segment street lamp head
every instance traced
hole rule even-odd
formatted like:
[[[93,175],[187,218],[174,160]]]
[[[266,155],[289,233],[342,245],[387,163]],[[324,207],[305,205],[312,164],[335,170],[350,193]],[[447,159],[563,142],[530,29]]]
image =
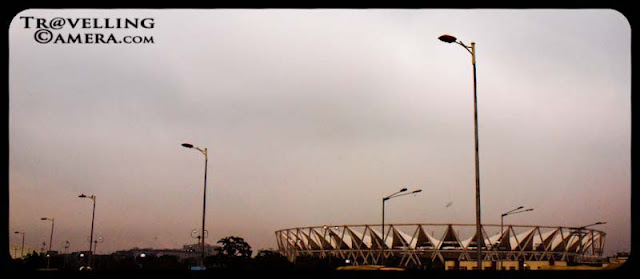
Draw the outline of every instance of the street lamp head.
[[[418,193],[422,191],[421,189],[417,190],[416,190],[411,193]]]
[[[440,36],[438,39],[444,42],[448,43],[452,43],[457,41],[457,38],[453,36],[445,34],[445,35]]]
[[[193,145],[188,143],[182,143],[184,144],[180,144],[184,147],[189,148],[193,148]]]
[[[407,188],[403,188],[399,191],[402,192],[408,191],[407,190]]]
[[[533,211],[535,209],[531,208],[526,210],[524,211]]]
[[[605,223],[607,222],[599,222],[595,223],[595,225],[607,224]]]
[[[523,207],[524,206],[520,206],[516,209],[522,209]]]
[[[41,220],[50,220],[48,218],[44,217],[42,217]]]
[[[88,197],[84,194],[79,195],[80,198],[84,198]]]

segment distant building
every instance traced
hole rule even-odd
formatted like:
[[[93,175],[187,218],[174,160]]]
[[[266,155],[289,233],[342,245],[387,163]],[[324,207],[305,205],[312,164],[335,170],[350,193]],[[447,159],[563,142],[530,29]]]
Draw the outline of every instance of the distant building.
[[[613,264],[623,264],[627,261],[629,254],[628,252],[617,252],[615,256],[611,257],[608,258],[608,263]]]
[[[205,243],[205,256],[208,256],[217,254],[217,253],[216,249],[221,247],[218,245],[210,245]],[[183,245],[183,250],[195,252],[200,253],[202,245],[198,244],[193,244]]]
[[[198,248],[202,245],[194,244],[185,244],[182,249],[164,249],[142,248],[135,247],[131,249],[127,250],[122,250],[112,253],[113,256],[125,258],[126,257],[134,257],[144,253],[147,255],[152,255],[158,257],[165,256],[165,255],[178,257],[180,261],[187,259],[200,257],[201,250]],[[217,245],[213,245],[205,244],[205,256],[209,256],[217,254],[216,248],[221,247]]]

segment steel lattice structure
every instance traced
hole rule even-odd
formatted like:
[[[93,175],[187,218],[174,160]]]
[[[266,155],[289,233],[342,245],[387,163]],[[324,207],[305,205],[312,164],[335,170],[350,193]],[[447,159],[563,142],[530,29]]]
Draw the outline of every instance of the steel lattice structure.
[[[323,257],[331,256],[350,260],[355,264],[378,264],[385,258],[395,257],[400,259],[400,266],[421,265],[428,262],[437,260],[444,262],[449,260],[468,261],[474,260],[476,247],[475,224],[441,224],[426,223],[422,224],[385,224],[384,242],[379,231],[381,225],[377,224],[319,226],[311,227],[302,227],[279,230],[275,232],[279,251],[293,262],[297,256],[312,255]],[[520,225],[505,225],[504,230],[500,233],[500,225],[490,225],[482,225],[483,243],[481,243],[484,261],[513,260],[538,261],[574,261],[601,260],[604,246],[606,233],[600,230],[554,226]]]

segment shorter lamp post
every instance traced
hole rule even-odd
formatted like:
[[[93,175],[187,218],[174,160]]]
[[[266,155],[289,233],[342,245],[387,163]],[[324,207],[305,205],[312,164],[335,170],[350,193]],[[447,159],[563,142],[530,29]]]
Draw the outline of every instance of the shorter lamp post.
[[[93,242],[94,246],[93,250],[94,254],[97,254],[97,245],[98,243],[102,243],[104,242],[104,238],[101,236],[97,237]]]
[[[96,258],[94,259],[93,255],[97,255],[97,245],[98,243],[102,243],[104,242],[104,238],[101,236],[94,238],[92,245],[93,245],[93,251],[91,254],[92,264],[98,268],[100,268],[99,264],[98,263],[100,259],[101,258]],[[90,244],[91,246],[91,243]]]
[[[68,260],[68,249],[70,246],[70,242],[68,240],[63,243],[65,257],[64,262],[64,268],[66,268]]]
[[[70,247],[70,243],[68,240],[63,243],[64,253],[67,254],[68,254],[68,248]]]
[[[502,214],[501,217],[501,230],[500,232],[501,234],[498,240],[499,245],[497,246],[499,247],[502,241],[502,237],[504,236],[503,225],[503,220],[505,216],[526,212],[534,210],[535,209],[531,208],[524,210],[520,210],[524,207],[523,206],[519,206],[519,207],[507,212]],[[500,263],[500,269],[502,269],[502,265],[503,261],[502,253],[499,253]]]
[[[25,232],[23,231],[16,231],[13,233],[18,234],[22,234],[22,241],[21,254],[21,258],[24,257],[24,248]]]
[[[325,225],[323,227],[323,236],[326,240],[327,236],[331,242],[332,235],[331,234],[331,229],[329,226]],[[331,266],[332,260],[333,255],[334,255],[333,251],[331,251],[327,253],[329,253],[328,260],[329,265]],[[333,229],[337,231],[339,230],[338,226],[333,226]],[[336,247],[340,246],[339,245],[336,241]],[[326,257],[326,252],[325,255]]]
[[[81,265],[83,266],[80,266],[79,270],[82,271],[90,271],[93,269],[89,266]],[[81,252],[78,256],[79,256],[81,262],[84,262],[85,256],[85,254]]]
[[[191,235],[192,238],[198,239],[198,243],[196,247],[196,251],[199,251],[203,253],[204,249],[202,245],[204,244],[204,240],[203,239],[208,237],[208,231],[204,229],[204,233],[200,233],[197,229],[193,229],[195,230],[192,230]],[[204,267],[205,262],[204,262],[203,258],[200,258],[201,264],[202,265],[199,266]]]
[[[385,255],[384,257],[385,239],[385,228],[384,230],[385,222],[385,202],[389,199],[407,195],[412,194],[418,193],[422,191],[421,189],[412,191],[413,192],[406,193],[402,193],[407,191],[407,188],[403,188],[398,191],[388,196],[382,198],[382,230],[381,257],[381,261],[384,265]]]
[[[44,217],[40,219],[42,220],[45,221],[51,221],[51,232],[50,237],[49,248],[47,252],[47,269],[49,269],[50,263],[50,257],[52,241],[53,234],[54,228],[54,218],[48,218]]]
[[[143,252],[134,257],[134,261],[140,268],[141,270],[143,267],[143,263],[146,259],[146,257],[147,255]]]

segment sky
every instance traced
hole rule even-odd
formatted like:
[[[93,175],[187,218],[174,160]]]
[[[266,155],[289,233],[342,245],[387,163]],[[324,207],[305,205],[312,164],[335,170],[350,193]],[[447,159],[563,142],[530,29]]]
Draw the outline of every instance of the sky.
[[[18,13],[9,27],[9,231],[24,231],[27,250],[40,250],[43,241],[48,243],[52,224],[41,217],[55,218],[53,250],[61,250],[65,240],[71,243],[70,251],[87,250],[91,225],[92,200],[77,198],[82,193],[96,196],[94,236],[105,238],[98,246],[98,254],[137,247],[174,248],[197,241],[190,236],[193,229],[200,229],[202,218],[204,155],[181,146],[184,141],[208,150],[206,212],[207,243],[232,235],[243,237],[254,250],[277,249],[275,230],[297,227],[381,223],[381,199],[405,187],[423,191],[386,202],[385,223],[475,223],[475,203],[473,74],[470,54],[459,45],[440,42],[438,36],[450,33],[465,44],[476,43],[481,212],[482,224],[499,224],[501,214],[521,205],[535,210],[504,218],[507,225],[580,226],[602,221],[607,223],[592,228],[606,231],[605,255],[630,250],[631,27],[623,14],[608,9],[496,9],[387,9],[135,10],[30,9]],[[153,37],[153,43],[128,44],[96,43],[95,34],[120,38],[127,36]],[[136,28],[103,28],[119,19],[148,19]],[[64,37],[59,43],[37,41],[41,29]],[[62,43],[67,35],[84,35],[84,43]],[[21,236],[11,233],[11,249],[21,244]],[[57,17],[67,20],[60,30],[52,24]],[[36,18],[45,19],[45,25],[36,26]]]

